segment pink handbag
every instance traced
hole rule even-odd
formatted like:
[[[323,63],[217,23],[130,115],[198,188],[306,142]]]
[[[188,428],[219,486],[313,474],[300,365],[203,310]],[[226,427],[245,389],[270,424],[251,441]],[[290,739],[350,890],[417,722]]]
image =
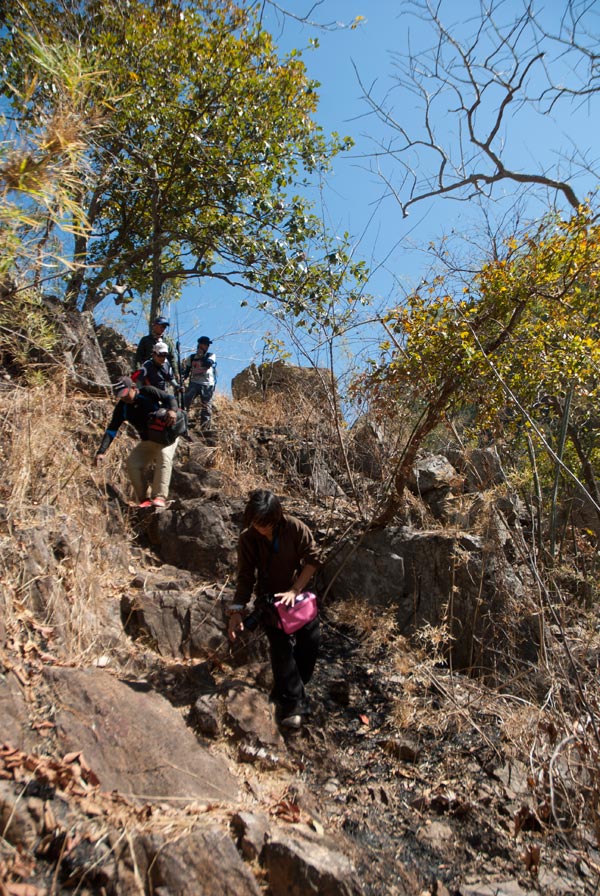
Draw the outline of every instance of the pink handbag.
[[[316,618],[318,612],[317,599],[316,595],[310,592],[303,592],[297,596],[295,601],[294,606],[285,605],[280,601],[276,601],[274,605],[278,614],[280,626],[286,634],[291,634],[297,631]]]

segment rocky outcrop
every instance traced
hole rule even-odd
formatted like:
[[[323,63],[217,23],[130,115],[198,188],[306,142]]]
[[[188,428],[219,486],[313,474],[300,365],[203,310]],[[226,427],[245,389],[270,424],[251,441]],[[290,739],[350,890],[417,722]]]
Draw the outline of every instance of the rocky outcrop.
[[[121,376],[130,374],[134,367],[135,359],[135,348],[129,344],[122,335],[110,327],[100,324],[95,326],[95,331],[110,378],[112,382],[117,382]]]
[[[449,654],[455,667],[494,675],[504,668],[506,662],[515,657],[534,659],[537,653],[536,619],[537,609],[527,601],[527,575],[524,569],[510,564],[505,553],[510,550],[510,536],[498,521],[496,546],[488,533],[486,539],[465,532],[415,531],[407,527],[369,531],[358,539],[346,541],[329,561],[324,572],[326,581],[331,584],[332,594],[337,599],[357,598],[368,605],[394,609],[400,633],[410,634],[427,625],[447,627]]]
[[[313,406],[327,407],[331,378],[328,370],[316,368],[306,368],[292,365],[280,360],[259,365],[252,364],[233,379],[231,385],[232,395],[235,400],[248,399],[260,399],[267,394],[279,394],[290,397],[296,395],[308,398]]]
[[[110,376],[97,338],[91,313],[70,309],[56,297],[45,297],[44,301],[52,314],[52,324],[58,335],[56,353],[61,359],[64,367],[73,383],[86,391],[101,392],[110,387]]]
[[[154,519],[149,534],[165,563],[176,565],[200,574],[208,581],[225,578],[235,563],[235,552],[240,529],[242,502],[216,498],[211,499],[198,498],[177,502]]]

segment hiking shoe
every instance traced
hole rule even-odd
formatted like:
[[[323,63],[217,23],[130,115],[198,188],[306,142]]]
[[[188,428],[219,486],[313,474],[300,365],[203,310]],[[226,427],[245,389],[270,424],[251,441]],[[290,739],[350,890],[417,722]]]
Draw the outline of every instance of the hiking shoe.
[[[152,499],[152,505],[156,507],[166,507],[167,502],[165,498],[161,496],[158,496]]]
[[[281,726],[292,729],[299,729],[302,724],[302,719],[301,715],[297,714],[293,714],[284,718],[280,722]]]
[[[152,501],[148,499],[141,502],[137,505],[140,508],[144,509],[149,508],[153,506],[153,501]]]

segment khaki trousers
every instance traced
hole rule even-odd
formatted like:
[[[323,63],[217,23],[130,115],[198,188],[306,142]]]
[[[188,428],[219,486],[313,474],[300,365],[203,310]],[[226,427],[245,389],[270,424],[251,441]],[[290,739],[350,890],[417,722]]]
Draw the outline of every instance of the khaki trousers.
[[[172,445],[163,445],[147,440],[139,441],[127,458],[127,470],[137,498],[140,503],[147,498],[147,468],[154,464],[154,470],[151,494],[152,499],[159,496],[168,497],[174,457],[178,443],[177,438]]]

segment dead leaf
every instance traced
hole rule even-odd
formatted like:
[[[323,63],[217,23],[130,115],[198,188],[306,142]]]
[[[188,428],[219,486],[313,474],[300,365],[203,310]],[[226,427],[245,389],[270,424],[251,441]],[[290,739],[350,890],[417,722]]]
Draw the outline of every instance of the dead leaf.
[[[533,875],[537,875],[539,871],[541,852],[541,848],[539,844],[531,844],[521,855],[520,857],[528,871]]]
[[[359,714],[359,719],[363,725],[369,727],[370,723],[369,717],[365,714]]]
[[[5,886],[7,896],[45,896],[46,891],[45,889],[41,890],[34,885],[21,883],[7,883]]]
[[[55,724],[47,720],[35,723],[32,726],[33,729],[41,732],[45,730],[54,729],[55,728]]]
[[[82,755],[81,750],[76,752],[71,752],[67,754],[63,757],[63,761],[68,764],[72,763],[78,760]]]
[[[301,818],[301,812],[297,803],[287,800],[282,800],[273,808],[273,814],[279,818],[290,823],[298,823]]]

